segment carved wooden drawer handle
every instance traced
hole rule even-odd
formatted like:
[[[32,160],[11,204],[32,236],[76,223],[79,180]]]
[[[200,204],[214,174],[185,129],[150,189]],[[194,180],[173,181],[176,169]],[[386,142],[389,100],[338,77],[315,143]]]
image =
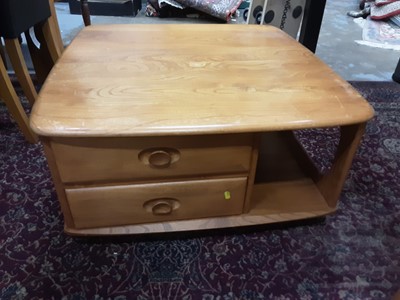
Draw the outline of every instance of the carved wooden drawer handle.
[[[161,201],[157,203],[152,207],[152,213],[155,215],[168,215],[172,213],[173,209],[172,205],[170,203],[166,202],[163,202]]]
[[[151,149],[146,149],[140,152],[138,157],[141,162],[154,168],[168,168],[172,164],[176,162],[180,159],[180,153],[177,149],[169,148],[149,148]]]
[[[150,165],[157,168],[165,168],[170,166],[172,159],[171,155],[167,152],[162,150],[157,150],[150,153],[148,160]]]
[[[172,212],[180,207],[180,203],[179,200],[172,198],[160,198],[156,199],[153,199],[145,202],[143,205],[146,211],[152,213],[152,214],[157,216],[170,215]]]

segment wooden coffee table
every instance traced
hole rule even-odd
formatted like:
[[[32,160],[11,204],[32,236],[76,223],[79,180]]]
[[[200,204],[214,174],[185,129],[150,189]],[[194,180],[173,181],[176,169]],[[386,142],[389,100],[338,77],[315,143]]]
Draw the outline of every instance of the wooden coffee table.
[[[233,25],[104,25],[84,28],[70,45],[52,71],[41,91],[31,116],[31,127],[41,137],[65,220],[65,232],[78,235],[127,234],[206,229],[261,224],[316,217],[334,212],[348,171],[364,131],[366,122],[373,116],[373,109],[353,88],[304,47],[278,29],[269,26]],[[320,174],[294,136],[292,130],[340,126],[341,139],[330,171]]]

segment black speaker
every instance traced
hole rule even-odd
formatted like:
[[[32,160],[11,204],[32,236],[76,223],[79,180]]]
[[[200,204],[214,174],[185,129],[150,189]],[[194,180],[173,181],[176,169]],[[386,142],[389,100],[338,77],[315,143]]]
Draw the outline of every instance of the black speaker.
[[[48,0],[0,0],[0,36],[9,39],[14,39],[19,37],[21,33],[25,32],[31,27],[49,18],[51,14]]]
[[[136,16],[142,7],[141,0],[112,0],[114,1],[106,0],[88,0],[90,15],[116,16]],[[81,14],[80,0],[69,0],[69,6],[71,14]]]

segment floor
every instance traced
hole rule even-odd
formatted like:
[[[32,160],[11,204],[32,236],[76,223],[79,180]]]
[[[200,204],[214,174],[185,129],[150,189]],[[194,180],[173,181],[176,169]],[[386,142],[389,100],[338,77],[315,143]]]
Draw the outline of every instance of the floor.
[[[356,10],[358,6],[358,0],[327,0],[325,12],[316,53],[318,57],[329,65],[340,75],[347,80],[376,81],[390,81],[394,70],[400,56],[400,51],[377,48],[357,44],[355,40],[362,40],[362,29],[353,19],[345,14],[351,10]],[[82,19],[80,15],[71,15],[69,12],[69,7],[67,3],[56,3],[57,13],[64,42],[67,45],[83,27]],[[144,16],[143,10],[135,17],[116,17],[92,16],[92,24],[119,23],[160,23],[207,22],[206,20],[192,19],[166,19],[152,18]],[[238,23],[243,22],[243,18],[240,15],[237,19]]]

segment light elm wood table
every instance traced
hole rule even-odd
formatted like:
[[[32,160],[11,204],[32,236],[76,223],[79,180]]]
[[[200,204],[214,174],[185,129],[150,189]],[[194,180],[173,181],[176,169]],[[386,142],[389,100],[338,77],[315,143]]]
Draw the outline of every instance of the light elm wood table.
[[[206,229],[270,223],[316,217],[334,212],[347,174],[368,120],[373,116],[373,110],[360,94],[303,46],[278,29],[268,26],[234,25],[104,25],[84,28],[63,54],[46,81],[32,112],[31,125],[42,141],[64,215],[66,233],[81,235],[127,234]],[[331,168],[321,175],[294,136],[292,130],[340,126],[341,136]]]

